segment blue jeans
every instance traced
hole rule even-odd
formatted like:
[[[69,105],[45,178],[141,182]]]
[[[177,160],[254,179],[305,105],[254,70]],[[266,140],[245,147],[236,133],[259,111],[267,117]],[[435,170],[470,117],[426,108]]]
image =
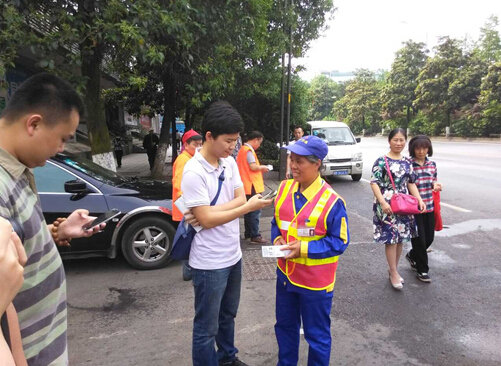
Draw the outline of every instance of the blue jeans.
[[[259,222],[261,214],[261,210],[257,210],[248,213],[244,215],[244,225],[245,229],[244,236],[246,238],[255,238],[260,236],[259,229]],[[253,187],[251,195],[246,195],[247,200],[248,200],[255,195]]]
[[[195,313],[193,333],[192,356],[194,366],[218,366],[220,362],[232,362],[236,357],[238,350],[234,345],[234,337],[235,319],[239,305],[240,297],[242,273],[241,260],[233,266],[215,270],[203,270],[192,268],[193,282],[195,294]],[[217,354],[214,346],[217,345]]]
[[[330,315],[332,304],[333,292],[317,291],[303,291],[299,292],[289,291],[284,283],[277,279],[276,290],[276,321],[275,330],[279,351],[279,358],[277,366],[296,366],[299,358],[300,330],[301,320],[303,324],[305,338],[309,345],[308,360],[307,366],[329,366],[330,355],[331,351],[331,335],[330,328],[331,322]]]

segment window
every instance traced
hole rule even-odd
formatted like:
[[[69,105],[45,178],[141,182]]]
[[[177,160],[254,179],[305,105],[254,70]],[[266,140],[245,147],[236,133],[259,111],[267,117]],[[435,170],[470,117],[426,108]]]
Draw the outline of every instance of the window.
[[[324,128],[319,128],[313,129],[313,135],[317,136],[325,141],[328,145],[351,144],[355,144],[355,141],[349,129],[347,128],[329,127]]]
[[[64,187],[65,182],[77,179],[75,176],[52,164],[47,162],[45,166],[35,168],[33,172],[35,177],[37,188],[40,193],[66,193]]]

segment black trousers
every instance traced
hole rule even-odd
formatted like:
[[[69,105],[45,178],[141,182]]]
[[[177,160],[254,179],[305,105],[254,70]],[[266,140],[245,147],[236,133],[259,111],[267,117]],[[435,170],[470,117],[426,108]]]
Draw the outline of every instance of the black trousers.
[[[116,160],[117,158],[117,163],[118,167],[121,167],[122,163],[123,151],[121,150],[115,150]]]
[[[150,167],[150,171],[153,167],[157,151],[156,149],[149,149],[151,150],[147,150],[148,159]]]
[[[416,263],[416,268],[419,273],[429,273],[427,250],[431,245],[433,243],[435,231],[435,226],[434,211],[429,213],[426,213],[415,215],[418,231],[418,237],[412,239],[412,248],[409,255]]]

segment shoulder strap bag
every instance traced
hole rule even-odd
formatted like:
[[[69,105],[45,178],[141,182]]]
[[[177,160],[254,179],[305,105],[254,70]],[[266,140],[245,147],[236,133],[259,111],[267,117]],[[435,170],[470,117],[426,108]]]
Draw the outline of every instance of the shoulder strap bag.
[[[181,222],[180,222],[175,234],[173,242],[173,247],[170,255],[173,259],[178,260],[185,260],[189,259],[189,256],[192,242],[197,232],[195,230],[191,225],[186,225],[184,216]],[[210,204],[210,206],[214,206],[218,199],[221,191],[222,185],[225,179],[224,172],[224,167],[223,170],[219,177],[218,182],[218,190],[215,197]]]
[[[414,196],[397,192],[392,175],[387,158],[384,156],[387,171],[389,175],[393,188],[394,192],[391,198],[390,203],[391,208],[394,214],[399,215],[412,215],[420,213],[419,208],[418,200]]]

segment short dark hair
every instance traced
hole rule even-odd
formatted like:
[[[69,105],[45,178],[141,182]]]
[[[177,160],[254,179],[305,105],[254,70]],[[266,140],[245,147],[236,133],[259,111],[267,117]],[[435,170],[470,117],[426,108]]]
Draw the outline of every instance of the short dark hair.
[[[407,139],[407,131],[402,128],[396,128],[392,130],[391,130],[388,137],[388,141],[390,141],[396,134],[401,133],[405,138],[406,141]]]
[[[245,142],[256,139],[263,138],[264,138],[264,134],[259,131],[255,130],[256,131],[253,131],[249,134],[243,137],[245,138],[242,139],[244,143]]]
[[[58,76],[46,73],[39,73],[29,78],[20,85],[12,96],[6,107],[0,117],[5,119],[9,123],[13,123],[24,114],[32,112],[39,112],[43,117],[46,124],[51,125],[55,125],[64,117],[68,116],[75,109],[82,118],[85,113],[85,108],[82,100],[72,85]]]
[[[303,132],[304,134],[304,130],[302,126],[298,125],[296,126],[294,126],[293,131],[295,131],[295,130],[300,128]]]
[[[409,154],[411,157],[415,157],[415,150],[418,148],[428,148],[428,152],[427,154],[430,158],[433,154],[433,149],[431,141],[429,137],[424,135],[417,135],[410,140],[409,145]]]
[[[226,134],[232,134],[241,133],[244,129],[244,123],[241,116],[234,107],[233,107],[226,101],[221,100],[213,103],[205,113],[202,122],[202,137],[205,142],[207,132],[211,132],[212,136],[216,139],[219,135]]]
[[[193,136],[188,139],[187,139],[186,143],[190,144],[193,141],[195,141],[203,139],[202,136],[198,135],[194,136]]]

